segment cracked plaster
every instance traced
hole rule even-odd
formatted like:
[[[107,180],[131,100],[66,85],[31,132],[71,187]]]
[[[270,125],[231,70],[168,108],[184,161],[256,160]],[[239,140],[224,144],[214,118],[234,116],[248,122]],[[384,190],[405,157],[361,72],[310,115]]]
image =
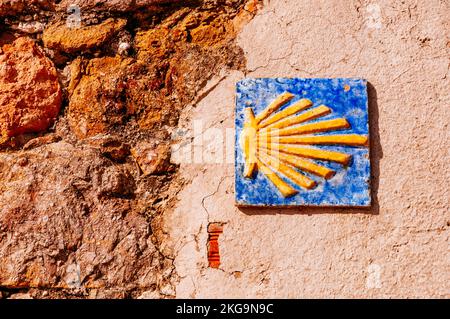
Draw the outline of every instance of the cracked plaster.
[[[189,129],[195,120],[202,120],[204,127],[233,128],[233,118],[235,82],[245,77],[365,77],[369,82],[371,121],[374,204],[370,210],[340,209],[239,209],[234,206],[233,181],[233,164],[181,164],[180,175],[187,185],[178,195],[179,201],[174,211],[165,215],[165,225],[168,236],[166,246],[175,255],[174,264],[179,277],[175,284],[177,298],[302,297],[362,297],[450,297],[449,246],[450,223],[448,187],[449,93],[449,1],[303,1],[267,1],[264,7],[239,35],[238,43],[244,50],[247,60],[247,70],[243,72],[228,72],[213,79],[195,104],[184,111],[180,126]],[[207,259],[207,227],[210,222],[224,223],[224,232],[219,239],[222,263],[220,269],[209,269]]]

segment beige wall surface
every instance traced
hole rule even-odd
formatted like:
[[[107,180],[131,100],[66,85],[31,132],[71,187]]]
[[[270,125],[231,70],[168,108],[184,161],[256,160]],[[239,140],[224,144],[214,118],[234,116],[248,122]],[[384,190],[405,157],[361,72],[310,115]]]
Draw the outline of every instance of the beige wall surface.
[[[181,160],[181,175],[188,185],[179,193],[177,206],[164,217],[168,238],[165,249],[174,254],[177,275],[176,294],[177,298],[226,297],[271,297],[278,298],[323,297],[327,298],[350,297],[435,297],[450,298],[450,264],[449,245],[450,225],[449,202],[449,111],[450,107],[449,58],[450,4],[447,0],[367,1],[321,0],[308,1],[272,0],[265,5],[239,35],[238,44],[244,50],[247,61],[247,72],[224,72],[209,83],[200,101],[184,111],[180,127],[188,130],[204,132],[193,139],[193,149],[202,143],[206,154],[223,154],[222,164],[190,163]],[[235,82],[245,77],[279,77],[362,77],[369,81],[372,166],[373,207],[369,210],[343,209],[239,209],[234,206],[234,166],[233,162],[234,94]],[[207,258],[207,226],[212,222],[224,223],[224,232],[219,238],[221,264],[219,269],[209,268]],[[207,141],[222,132],[224,144]]]

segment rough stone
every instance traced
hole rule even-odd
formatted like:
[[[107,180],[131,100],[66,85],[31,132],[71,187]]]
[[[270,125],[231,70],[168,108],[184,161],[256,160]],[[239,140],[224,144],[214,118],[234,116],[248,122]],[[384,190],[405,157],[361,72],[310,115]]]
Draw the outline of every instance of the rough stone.
[[[207,79],[220,71],[225,66],[238,69],[243,67],[242,53],[233,43],[234,31],[229,33],[228,28],[237,16],[242,17],[235,12],[218,19],[218,13],[197,11],[190,13],[183,9],[166,18],[156,27],[146,31],[141,31],[136,34],[134,47],[137,52],[137,58],[104,57],[89,60],[77,59],[71,63],[71,80],[68,87],[69,101],[68,115],[70,126],[79,139],[110,131],[114,128],[122,125],[131,117],[135,118],[141,130],[164,131],[164,127],[176,125],[181,108],[192,101],[197,93],[206,83]],[[209,20],[215,21],[209,31],[203,32],[203,36],[196,37],[197,43],[191,42],[186,30],[205,26]],[[199,18],[199,23],[192,23],[193,16]]]
[[[124,164],[118,166],[99,154],[96,149],[87,145],[75,147],[65,142],[59,142],[15,154],[0,154],[0,256],[0,282],[2,287],[15,288],[29,287],[42,288],[119,288],[123,290],[137,288],[149,289],[163,281],[163,267],[171,267],[159,253],[157,248],[152,242],[150,227],[145,217],[137,213],[137,207],[131,195],[135,193],[136,173],[135,166]],[[19,164],[22,158],[27,158],[28,164],[24,166]]]
[[[122,141],[120,137],[113,136],[109,135],[97,135],[91,139],[87,140],[88,143],[99,148],[102,155],[116,162],[123,163],[130,154],[130,146],[126,143]]]
[[[7,16],[11,16],[26,13],[31,13],[36,12],[39,10],[54,10],[54,0],[0,0],[0,17]]]
[[[87,10],[92,10],[101,11],[108,10],[114,12],[127,12],[137,10],[142,8],[155,6],[163,4],[171,4],[181,2],[181,0],[116,0],[62,0],[57,6],[58,11],[66,11],[69,6],[74,5],[78,6],[82,11]]]
[[[159,299],[161,298],[161,294],[157,291],[155,290],[151,290],[153,291],[147,291],[141,294],[137,299]]]
[[[171,148],[169,144],[165,143],[152,142],[142,142],[131,149],[131,153],[134,158],[145,175],[159,174],[164,173],[168,173],[170,166],[170,152]]]
[[[37,137],[32,139],[26,143],[23,147],[24,150],[27,150],[39,147],[40,146],[57,142],[61,140],[60,136],[56,134],[48,134],[46,135],[41,137]]]
[[[25,300],[30,300],[34,298],[28,293],[17,293],[15,294],[14,294],[10,297],[7,299]]]
[[[68,120],[72,130],[78,138],[84,138],[106,133],[123,126],[129,118],[133,117],[137,118],[141,129],[154,129],[165,124],[173,124],[169,121],[179,113],[173,109],[164,107],[174,103],[164,86],[164,73],[167,68],[164,63],[160,66],[150,66],[130,58],[117,57],[107,57],[88,60],[78,59],[72,62],[70,80],[68,88],[69,97]]]
[[[111,18],[99,24],[87,26],[82,26],[79,28],[73,28],[69,26],[64,22],[59,22],[49,25],[45,30],[43,34],[43,39],[44,45],[48,48],[66,53],[72,54],[78,52],[84,52],[103,45],[125,27],[127,21],[124,19],[115,19]]]
[[[75,60],[71,66],[71,79],[68,90],[70,98],[68,110],[68,117],[70,126],[77,137],[84,138],[101,133],[105,133],[110,126],[122,124],[127,113],[127,106],[125,102],[125,78],[127,75],[127,68],[132,61],[129,59],[123,59],[119,57],[106,57],[94,59],[87,61],[80,59]]]
[[[47,58],[42,50],[33,40],[24,37],[16,40],[11,44],[4,45],[0,57],[0,144],[11,138],[25,133],[40,132],[46,130],[54,121],[60,110],[62,99],[61,90],[56,70],[52,62]]]
[[[139,126],[144,129],[151,129],[157,127],[160,122],[176,125],[179,112],[174,112],[165,106],[170,103],[177,109],[191,102],[195,97],[196,93],[206,84],[208,79],[219,73],[224,65],[231,69],[242,69],[244,65],[241,50],[235,46],[233,40],[238,30],[252,15],[236,3],[236,8],[230,7],[231,12],[221,15],[213,11],[194,10],[190,12],[186,10],[180,10],[168,17],[156,27],[149,30],[138,32],[135,38],[135,44],[138,60],[145,65],[150,64],[147,69],[150,74],[154,74],[151,81],[139,79],[133,82],[134,85],[129,88],[129,96],[135,96],[133,104],[139,114]],[[142,87],[160,88],[160,94],[149,93],[146,97],[141,97]],[[152,108],[144,107],[146,101],[151,101]],[[173,96],[172,100],[167,98],[168,94]],[[222,9],[226,11],[226,5]]]

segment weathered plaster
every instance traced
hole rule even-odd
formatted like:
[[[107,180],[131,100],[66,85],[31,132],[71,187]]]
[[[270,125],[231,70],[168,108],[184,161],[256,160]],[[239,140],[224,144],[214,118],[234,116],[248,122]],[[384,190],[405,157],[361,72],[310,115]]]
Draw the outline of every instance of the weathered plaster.
[[[245,77],[362,77],[368,79],[371,117],[372,168],[375,205],[369,210],[341,209],[239,209],[234,206],[233,181],[233,164],[182,164],[180,174],[189,184],[179,195],[179,202],[174,212],[166,215],[165,223],[170,239],[166,246],[173,248],[176,270],[179,276],[176,286],[177,297],[408,297],[450,297],[449,238],[449,131],[449,6],[447,1],[304,1],[289,0],[269,2],[244,29],[238,38],[247,58],[247,74],[235,72],[218,77],[209,84],[210,89],[195,106],[185,110],[181,126],[190,128],[194,120],[202,120],[204,127],[233,128],[233,119],[235,82]],[[210,222],[224,222],[224,232],[219,238],[221,257],[220,269],[208,269],[207,250],[207,227]]]

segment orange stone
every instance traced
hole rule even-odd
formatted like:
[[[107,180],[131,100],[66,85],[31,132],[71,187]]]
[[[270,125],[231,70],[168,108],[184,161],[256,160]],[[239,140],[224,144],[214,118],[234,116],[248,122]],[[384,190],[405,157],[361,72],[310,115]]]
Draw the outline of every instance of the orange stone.
[[[12,44],[7,44],[2,47],[3,52],[0,56],[0,145],[13,137],[26,133],[31,133],[44,131],[53,124],[60,111],[62,100],[61,88],[58,79],[57,72],[53,64],[45,55],[42,49],[31,38],[24,37],[16,39]]]
[[[100,24],[89,26],[83,26],[79,28],[71,28],[66,25],[65,21],[53,24],[46,28],[43,35],[43,41],[46,47],[67,53],[72,53],[89,50],[102,45],[110,39],[126,26],[127,21],[123,19],[115,19],[111,18]]]

